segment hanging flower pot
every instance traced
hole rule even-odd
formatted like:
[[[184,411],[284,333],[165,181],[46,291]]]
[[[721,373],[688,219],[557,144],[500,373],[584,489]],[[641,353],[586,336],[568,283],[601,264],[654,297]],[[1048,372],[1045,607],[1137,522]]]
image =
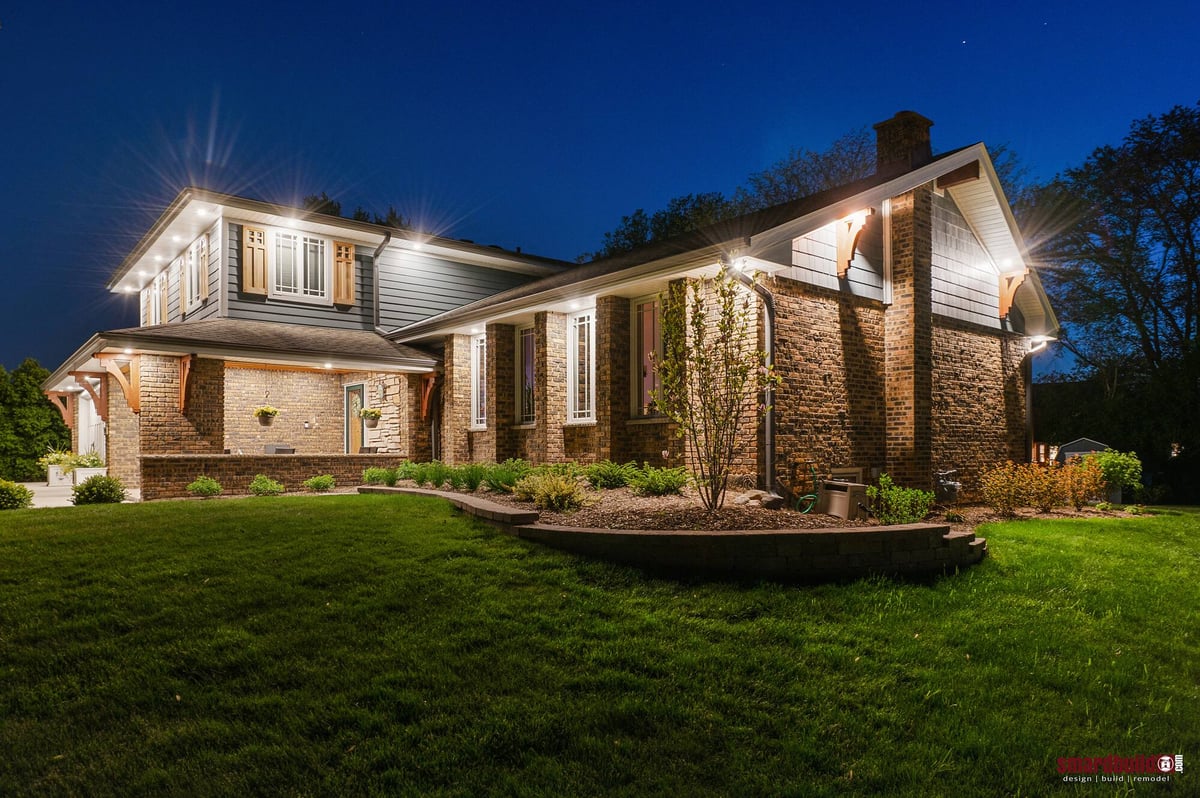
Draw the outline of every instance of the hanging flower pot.
[[[366,428],[373,429],[377,427],[382,414],[381,409],[365,407],[360,410],[359,414],[363,421]]]
[[[262,426],[270,426],[280,411],[278,409],[268,405],[257,407],[254,411],[254,415]]]

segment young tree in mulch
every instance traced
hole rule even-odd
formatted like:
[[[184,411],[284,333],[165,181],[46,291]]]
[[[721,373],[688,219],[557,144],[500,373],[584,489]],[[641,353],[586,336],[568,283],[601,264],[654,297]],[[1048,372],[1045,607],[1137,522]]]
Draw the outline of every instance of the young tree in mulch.
[[[711,512],[723,506],[732,466],[739,453],[754,442],[757,423],[767,410],[761,395],[768,386],[779,384],[779,379],[768,365],[766,353],[757,349],[757,330],[752,305],[753,295],[723,270],[712,280],[673,283],[662,300],[662,333],[666,352],[656,365],[661,387],[652,394],[658,409],[677,424],[678,435],[684,438],[702,505]]]

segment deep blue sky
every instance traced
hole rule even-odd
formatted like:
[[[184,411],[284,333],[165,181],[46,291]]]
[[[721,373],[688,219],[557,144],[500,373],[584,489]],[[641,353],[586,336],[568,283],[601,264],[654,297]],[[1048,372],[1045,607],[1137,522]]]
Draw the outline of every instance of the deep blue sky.
[[[932,118],[935,150],[981,141],[1010,145],[1038,178],[1078,163],[1096,146],[1119,141],[1133,119],[1198,100],[1200,11],[1194,2],[844,3],[684,3],[170,3],[30,2],[0,9],[0,263],[4,276],[0,363],[12,369],[27,355],[53,369],[95,330],[136,324],[134,300],[105,293],[103,281],[181,187],[189,182],[287,204],[324,189],[350,209],[359,204],[380,213],[390,204],[432,231],[566,259],[597,247],[603,233],[636,207],[654,210],[678,193],[731,189],[798,146],[821,150],[841,134],[911,108]]]

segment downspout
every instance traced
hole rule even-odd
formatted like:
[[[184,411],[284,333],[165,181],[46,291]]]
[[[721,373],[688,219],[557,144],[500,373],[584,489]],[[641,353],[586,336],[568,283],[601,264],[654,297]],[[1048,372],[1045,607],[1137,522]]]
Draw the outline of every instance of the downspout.
[[[776,305],[772,293],[748,275],[733,266],[731,259],[727,256],[723,256],[722,261],[733,278],[757,294],[762,300],[765,311],[764,328],[765,363],[768,369],[773,369],[775,344],[774,332],[776,324]],[[769,384],[764,392],[767,409],[764,419],[765,490],[770,497],[782,498],[776,490],[775,469],[775,393],[773,384]]]

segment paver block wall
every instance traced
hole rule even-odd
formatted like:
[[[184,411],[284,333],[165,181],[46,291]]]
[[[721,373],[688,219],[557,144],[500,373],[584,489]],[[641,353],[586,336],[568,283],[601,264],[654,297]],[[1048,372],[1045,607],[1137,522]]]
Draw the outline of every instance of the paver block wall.
[[[224,447],[234,454],[264,454],[267,443],[294,446],[297,454],[344,454],[344,398],[341,375],[335,373],[230,367],[225,369],[225,394],[224,398],[225,432]],[[263,426],[253,414],[255,407],[269,404],[281,410],[270,426]]]
[[[338,487],[360,485],[363,469],[370,467],[393,467],[401,461],[396,455],[295,455],[151,455],[140,458],[142,500],[188,497],[187,487],[197,476],[204,475],[217,479],[226,495],[246,495],[252,479],[260,473],[281,482],[288,491],[303,491],[303,480],[322,474],[332,474]]]

